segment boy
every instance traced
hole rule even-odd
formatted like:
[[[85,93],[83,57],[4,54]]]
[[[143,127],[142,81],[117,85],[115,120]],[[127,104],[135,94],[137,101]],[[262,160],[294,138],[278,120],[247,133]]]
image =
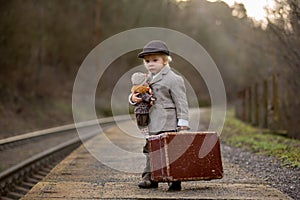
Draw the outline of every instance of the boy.
[[[153,40],[144,47],[142,52],[138,54],[138,57],[143,59],[145,66],[149,72],[150,80],[150,86],[153,92],[153,96],[156,100],[150,110],[149,117],[150,115],[149,134],[151,135],[155,135],[167,132],[174,132],[177,130],[187,130],[189,125],[188,122],[188,105],[186,95],[186,91],[183,78],[172,71],[169,65],[170,57],[170,53],[167,46],[164,42],[157,40]],[[146,156],[146,166],[142,175],[142,181],[137,185],[141,188],[158,188],[158,182],[151,181],[150,164],[148,144],[146,140],[146,144],[143,149],[143,152]],[[169,186],[169,191],[176,191],[181,190],[181,181],[171,182]],[[130,103],[133,105],[141,101],[137,93],[130,95]]]

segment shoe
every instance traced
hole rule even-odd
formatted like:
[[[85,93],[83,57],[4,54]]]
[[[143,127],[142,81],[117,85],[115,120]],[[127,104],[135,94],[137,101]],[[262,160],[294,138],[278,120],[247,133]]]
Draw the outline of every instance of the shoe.
[[[154,188],[158,188],[158,182],[156,182],[149,180],[145,180],[141,181],[138,185],[139,188],[147,189]]]
[[[175,182],[171,182],[169,186],[168,191],[180,191],[181,189],[181,181],[173,181]]]

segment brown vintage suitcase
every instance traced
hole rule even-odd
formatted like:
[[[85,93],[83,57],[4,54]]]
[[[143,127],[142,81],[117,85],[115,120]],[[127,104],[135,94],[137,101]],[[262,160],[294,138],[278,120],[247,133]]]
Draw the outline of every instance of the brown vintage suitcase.
[[[151,180],[162,182],[165,181],[178,181],[201,180],[219,179],[223,177],[223,170],[221,157],[220,144],[218,136],[215,132],[188,132],[184,133],[169,132],[149,137],[149,149],[151,172]]]

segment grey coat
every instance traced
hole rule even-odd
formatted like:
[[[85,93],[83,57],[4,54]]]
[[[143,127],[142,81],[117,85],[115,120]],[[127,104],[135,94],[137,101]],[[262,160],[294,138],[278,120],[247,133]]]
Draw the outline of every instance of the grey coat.
[[[159,74],[155,78],[150,81],[150,86],[153,92],[153,97],[156,98],[153,105],[150,110],[150,117],[151,121],[149,125],[149,129],[150,133],[154,134],[161,131],[166,131],[175,130],[177,126],[178,119],[188,120],[188,106],[186,94],[186,90],[183,78],[173,72],[169,66],[165,66]]]

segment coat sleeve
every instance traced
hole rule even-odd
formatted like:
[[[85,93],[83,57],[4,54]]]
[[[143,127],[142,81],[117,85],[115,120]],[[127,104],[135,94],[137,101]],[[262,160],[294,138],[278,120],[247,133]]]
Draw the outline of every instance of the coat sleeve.
[[[133,106],[135,106],[137,103],[131,101],[131,96],[132,98],[133,93],[130,93],[128,99],[129,103]]]
[[[172,84],[171,91],[172,98],[174,102],[176,108],[177,118],[179,122],[180,120],[180,119],[188,121],[188,105],[186,93],[186,90],[183,78],[179,76],[176,76],[176,81]]]

